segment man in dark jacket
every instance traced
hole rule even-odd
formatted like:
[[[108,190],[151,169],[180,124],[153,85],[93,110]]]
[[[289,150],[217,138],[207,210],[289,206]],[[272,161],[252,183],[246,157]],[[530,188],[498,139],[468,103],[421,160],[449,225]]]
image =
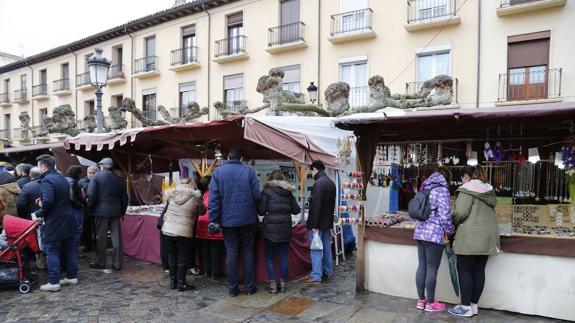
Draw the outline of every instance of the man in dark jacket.
[[[317,160],[312,162],[310,168],[315,181],[311,193],[309,204],[309,213],[307,221],[309,243],[313,240],[313,236],[318,233],[323,245],[323,250],[310,250],[312,265],[312,271],[305,283],[316,284],[320,282],[324,273],[329,279],[333,274],[333,263],[331,247],[331,230],[333,227],[336,198],[336,187],[334,183],[325,173],[325,166],[322,161]]]
[[[235,148],[230,151],[227,161],[215,170],[209,185],[209,196],[208,211],[211,225],[215,224],[223,228],[224,240],[227,258],[228,285],[230,296],[235,297],[239,293],[238,284],[238,255],[240,247],[244,263],[244,281],[247,295],[255,294],[254,246],[254,238],[257,219],[257,206],[260,200],[259,182],[253,169],[242,165],[243,149]]]
[[[54,169],[55,165],[55,159],[49,155],[42,155],[37,158],[39,168],[41,173],[40,192],[40,209],[35,212],[36,216],[44,219],[44,225],[42,228],[42,237],[46,254],[49,280],[47,284],[41,286],[40,289],[46,291],[60,291],[60,285],[74,285],[78,283],[77,276],[78,265],[77,262],[77,254],[73,247],[73,237],[77,230],[76,222],[71,209],[70,203],[69,186],[67,180]],[[66,262],[65,267],[67,271],[65,279],[60,280],[61,259]]]
[[[18,178],[17,182],[20,189],[22,189],[24,185],[25,185],[31,181],[30,175],[30,171],[32,167],[32,165],[28,164],[18,164],[16,168],[16,172],[19,178]]]
[[[121,234],[121,217],[124,215],[128,205],[128,198],[126,186],[124,179],[116,175],[112,172],[113,162],[111,158],[105,158],[99,163],[100,171],[91,180],[88,188],[87,201],[88,208],[91,216],[95,217],[97,261],[90,264],[90,268],[97,269],[105,269],[106,261],[107,231],[110,230],[113,249],[112,269],[121,271],[122,261]]]
[[[20,195],[18,197],[17,202],[18,216],[27,219],[31,220],[31,214],[39,209],[39,207],[36,203],[36,201],[40,196],[41,185],[40,182],[40,176],[42,175],[38,167],[33,167],[29,173],[31,181],[22,187]]]

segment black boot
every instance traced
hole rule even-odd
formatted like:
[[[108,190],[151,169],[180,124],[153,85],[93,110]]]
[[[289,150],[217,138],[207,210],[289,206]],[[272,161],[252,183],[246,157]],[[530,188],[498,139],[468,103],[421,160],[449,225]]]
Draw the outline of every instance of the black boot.
[[[174,266],[170,264],[169,268],[170,288],[172,289],[176,289],[177,287],[177,278],[176,274],[177,274],[176,270],[176,266]]]
[[[194,290],[195,288],[196,287],[192,285],[187,283],[185,280],[179,280],[177,284],[177,290],[178,292],[182,292],[190,290]]]

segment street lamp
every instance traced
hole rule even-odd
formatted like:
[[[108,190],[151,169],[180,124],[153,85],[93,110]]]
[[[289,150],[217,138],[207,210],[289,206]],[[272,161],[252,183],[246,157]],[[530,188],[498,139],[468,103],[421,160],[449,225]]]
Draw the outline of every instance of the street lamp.
[[[102,55],[102,49],[96,47],[95,52],[96,54],[89,59],[87,63],[89,68],[90,76],[90,83],[96,87],[96,97],[97,129],[97,133],[102,133],[103,129],[104,119],[102,109],[102,93],[101,88],[106,86],[108,77],[108,72],[111,62]]]
[[[318,90],[317,86],[314,85],[314,82],[310,82],[310,84],[307,88],[307,89],[311,103],[314,104],[317,99]]]

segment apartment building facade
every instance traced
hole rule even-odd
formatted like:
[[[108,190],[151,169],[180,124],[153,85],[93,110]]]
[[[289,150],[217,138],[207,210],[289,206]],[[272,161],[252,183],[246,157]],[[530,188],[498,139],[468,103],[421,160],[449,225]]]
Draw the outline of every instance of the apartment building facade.
[[[571,100],[575,91],[573,62],[567,53],[575,44],[566,40],[575,24],[567,18],[575,13],[575,4],[564,0],[498,0],[494,1],[438,0],[383,1],[365,0],[201,0],[177,6],[58,48],[0,67],[0,127],[4,138],[16,141],[20,136],[18,115],[27,112],[34,127],[42,127],[43,115],[51,115],[54,107],[69,103],[79,120],[95,113],[94,90],[90,83],[86,61],[98,46],[112,62],[108,85],[104,88],[103,107],[106,116],[108,106],[119,106],[123,98],[130,96],[149,118],[160,118],[155,107],[161,104],[176,116],[188,102],[196,101],[201,107],[210,107],[209,119],[219,118],[212,103],[222,100],[228,109],[236,110],[243,106],[256,107],[262,104],[262,96],[256,92],[257,79],[275,67],[285,71],[283,88],[306,94],[306,88],[312,81],[319,87],[319,104],[323,103],[323,91],[333,82],[344,81],[351,85],[350,102],[352,107],[364,105],[368,102],[368,78],[377,74],[382,75],[392,93],[416,93],[423,82],[438,74],[448,74],[455,79],[455,99],[452,107],[469,108],[527,101]],[[531,52],[533,46],[537,46],[542,56],[537,62],[523,59],[525,47]],[[559,85],[560,93],[529,86],[530,81],[545,81],[546,86]],[[560,74],[559,83],[551,80],[553,72]],[[537,96],[520,94],[540,91]],[[543,42],[536,39],[548,39],[546,48]],[[537,44],[524,46],[525,41]],[[523,70],[523,78],[516,75]]]

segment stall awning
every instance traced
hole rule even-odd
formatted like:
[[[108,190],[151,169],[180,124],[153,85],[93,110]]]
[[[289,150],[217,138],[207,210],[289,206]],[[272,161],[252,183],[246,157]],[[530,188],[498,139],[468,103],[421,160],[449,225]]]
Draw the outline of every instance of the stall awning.
[[[19,153],[32,151],[43,150],[47,150],[60,147],[64,147],[64,143],[58,142],[60,143],[39,144],[25,145],[12,147],[3,149],[0,153],[4,154]]]
[[[310,163],[314,160],[322,160],[328,167],[337,168],[336,159],[338,148],[338,139],[344,136],[354,135],[352,132],[334,128],[333,123],[336,118],[314,117],[256,116],[252,117],[246,117],[244,131],[244,138],[274,151],[280,152],[290,158],[301,163]]]

